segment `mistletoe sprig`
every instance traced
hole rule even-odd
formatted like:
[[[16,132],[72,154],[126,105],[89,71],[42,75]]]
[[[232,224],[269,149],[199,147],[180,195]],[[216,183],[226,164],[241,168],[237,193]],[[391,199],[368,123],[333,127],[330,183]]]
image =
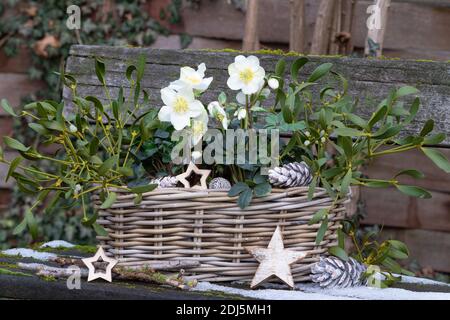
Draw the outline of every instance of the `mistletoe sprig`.
[[[141,56],[136,64],[131,64],[125,72],[130,85],[130,93],[127,98],[122,87],[116,99],[112,99],[106,84],[105,75],[105,62],[95,59],[95,68],[98,80],[103,85],[107,102],[101,101],[95,96],[78,97],[76,80],[70,75],[61,75],[64,82],[72,91],[73,103],[77,108],[77,112],[67,114],[63,112],[64,104],[49,100],[31,103],[25,106],[21,114],[17,115],[5,99],[1,103],[4,110],[14,117],[25,117],[30,120],[29,127],[37,133],[46,144],[54,146],[57,150],[54,156],[45,155],[32,146],[26,146],[19,141],[9,137],[4,138],[5,144],[10,148],[18,151],[20,155],[11,161],[5,159],[0,148],[0,161],[7,164],[9,168],[6,179],[14,178],[20,190],[26,194],[37,195],[36,201],[27,211],[23,220],[16,228],[14,233],[18,234],[28,227],[33,237],[37,237],[37,228],[33,212],[39,205],[45,204],[47,211],[61,200],[66,199],[72,200],[70,206],[76,206],[80,201],[83,209],[82,223],[87,226],[92,226],[98,234],[106,234],[105,230],[96,222],[97,214],[89,216],[86,209],[89,198],[94,193],[99,194],[102,203],[101,208],[106,209],[112,206],[117,198],[116,189],[135,193],[137,202],[142,198],[142,194],[153,190],[157,185],[149,183],[149,176],[143,164],[147,159],[162,152],[167,156],[170,152],[163,148],[157,137],[168,128],[157,119],[157,111],[148,107],[149,97],[146,91],[141,89],[140,83],[144,74],[145,58]],[[52,163],[57,173],[49,173],[32,164],[44,160]],[[149,154],[149,147],[145,146],[150,137],[154,137],[152,146],[157,149]],[[144,108],[150,111],[138,114]],[[169,170],[170,166],[163,168]]]

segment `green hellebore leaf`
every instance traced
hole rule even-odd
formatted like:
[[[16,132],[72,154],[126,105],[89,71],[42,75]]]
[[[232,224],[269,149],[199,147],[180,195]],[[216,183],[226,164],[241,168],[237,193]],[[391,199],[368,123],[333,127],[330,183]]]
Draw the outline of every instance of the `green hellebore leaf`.
[[[242,209],[246,208],[251,202],[253,195],[253,190],[252,190],[249,188],[245,190],[239,195],[238,202],[239,207]]]
[[[399,88],[396,93],[396,97],[400,97],[412,94],[418,93],[420,91],[416,88],[411,86],[406,86]]]
[[[239,183],[234,184],[229,191],[228,194],[229,197],[233,197],[236,196],[246,190],[250,188],[249,187],[246,183],[242,182],[237,182]]]
[[[306,57],[301,57],[294,61],[294,62],[291,66],[291,76],[292,80],[297,81],[298,77],[299,70],[309,61]]]
[[[275,69],[275,74],[280,77],[283,77],[283,75],[285,71],[286,62],[284,58],[281,58],[277,63]]]
[[[256,197],[261,197],[265,196],[271,192],[272,188],[270,184],[271,183],[266,182],[265,183],[257,184],[254,188],[254,192]]]
[[[321,65],[320,65],[314,70],[310,76],[307,81],[310,82],[314,82],[318,80],[324,76],[329,72],[333,65],[332,63],[325,63]]]

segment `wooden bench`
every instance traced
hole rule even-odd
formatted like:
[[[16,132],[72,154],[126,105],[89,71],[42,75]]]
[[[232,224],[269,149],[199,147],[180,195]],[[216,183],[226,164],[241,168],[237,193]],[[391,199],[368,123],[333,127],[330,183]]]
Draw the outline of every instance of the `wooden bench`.
[[[377,160],[367,171],[371,174],[390,176],[398,167],[417,166],[428,175],[420,184],[432,190],[434,201],[419,200],[400,195],[391,190],[369,189],[364,191],[362,196],[367,205],[368,219],[369,223],[386,225],[388,234],[394,234],[401,239],[414,244],[412,256],[420,257],[419,262],[426,265],[431,265],[437,270],[450,272],[450,258],[448,254],[450,246],[450,176],[433,167],[430,161],[411,151],[406,155]],[[300,76],[305,78],[318,64],[329,62],[334,63],[333,70],[343,74],[349,81],[349,93],[360,100],[357,113],[366,117],[371,114],[378,103],[387,96],[390,90],[406,85],[416,86],[420,91],[421,107],[415,120],[407,129],[407,134],[418,134],[427,119],[432,118],[435,122],[435,130],[446,133],[447,137],[438,147],[450,158],[450,103],[450,62],[440,62],[404,60],[380,60],[342,57],[326,57],[310,56],[310,62],[301,71]],[[161,107],[160,90],[179,77],[179,70],[181,66],[195,67],[203,61],[207,67],[207,76],[214,76],[214,81],[203,98],[205,104],[216,99],[221,90],[229,93],[231,98],[235,93],[230,92],[226,85],[227,67],[239,53],[227,51],[158,50],[156,49],[77,45],[72,47],[66,65],[66,72],[75,76],[78,82],[77,90],[80,95],[94,95],[105,101],[104,91],[94,72],[94,57],[102,58],[106,63],[106,82],[113,97],[117,94],[120,87],[124,87],[126,93],[129,84],[124,74],[128,63],[134,61],[143,54],[148,58],[142,86],[149,91],[151,107]],[[269,72],[273,72],[276,62],[283,56],[270,54],[256,54],[260,59],[262,66]],[[70,90],[65,89],[63,95],[69,106],[67,112],[71,111],[70,103],[71,97]],[[285,55],[287,66],[298,57],[294,55]],[[433,239],[438,239],[442,245],[437,245]],[[390,230],[389,227],[401,228]]]

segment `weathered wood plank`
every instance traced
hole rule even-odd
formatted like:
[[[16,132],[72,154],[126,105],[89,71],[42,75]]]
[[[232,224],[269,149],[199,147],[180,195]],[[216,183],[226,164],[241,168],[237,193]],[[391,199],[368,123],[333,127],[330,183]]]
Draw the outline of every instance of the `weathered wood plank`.
[[[450,233],[444,232],[421,230],[410,230],[391,228],[384,228],[381,234],[382,238],[387,239],[396,239],[406,243],[410,251],[410,258],[409,262],[416,261],[423,267],[427,266],[432,267],[435,271],[446,272],[450,272]]]
[[[17,107],[21,105],[21,100],[25,95],[31,94],[44,87],[44,84],[40,81],[30,80],[27,74],[7,73],[0,73],[0,99],[6,98],[10,103],[13,107]],[[0,116],[5,115],[5,113],[1,107],[0,110]]]
[[[420,151],[416,150],[410,150],[404,153],[387,155],[376,159],[372,162],[363,170],[365,174],[372,178],[385,179],[390,179],[400,171],[410,166],[424,173],[425,177],[424,179],[415,179],[408,176],[402,176],[398,179],[404,184],[410,184],[417,185],[430,190],[445,192],[450,192],[450,175],[445,173],[433,164],[431,160]],[[450,149],[442,149],[441,152],[448,158],[450,158]],[[450,222],[450,215],[449,217],[449,224]]]
[[[330,62],[334,63],[334,69],[350,79],[350,95],[360,98],[360,105],[357,112],[364,116],[369,116],[379,101],[386,97],[389,91],[406,84],[418,87],[423,106],[415,120],[405,133],[410,134],[419,132],[425,121],[429,118],[435,119],[437,131],[450,133],[450,63],[440,62],[425,62],[402,60],[377,60],[354,58],[324,57],[310,56],[310,63],[301,71],[301,77],[306,77],[319,63]],[[106,79],[114,97],[114,91],[121,86],[128,87],[129,85],[124,75],[128,63],[136,59],[139,55],[144,54],[147,58],[147,66],[142,86],[150,91],[152,98],[151,102],[153,106],[162,106],[159,96],[159,90],[174,80],[178,78],[179,67],[186,65],[195,66],[202,62],[208,66],[208,75],[212,75],[215,79],[204,98],[204,103],[210,102],[223,90],[229,92],[226,86],[227,73],[226,69],[238,53],[232,52],[221,52],[169,50],[98,46],[77,46],[72,47],[70,52],[71,56],[68,60],[67,71],[75,75],[79,81],[78,93],[82,95],[93,94],[105,99],[104,92],[95,76],[92,56],[98,56],[104,58],[107,62],[107,72]],[[278,55],[258,55],[263,66],[270,72],[281,57]],[[297,58],[296,56],[286,56],[288,64]],[[450,135],[443,143],[450,146]],[[70,95],[67,89],[64,94],[67,101]]]
[[[385,49],[418,48],[424,50],[448,50],[450,46],[450,37],[448,37],[448,31],[450,27],[450,15],[449,4],[444,0],[399,0],[392,2],[389,14],[390,18],[387,29],[385,44]],[[184,9],[183,18],[185,30],[189,35],[236,40],[243,39],[244,21],[244,13],[237,10],[225,1],[208,1],[201,4],[198,9]],[[259,32],[260,41],[275,43],[289,43],[289,0],[261,0],[260,20],[267,22],[261,25]],[[373,1],[361,0],[356,2],[355,14],[352,31],[352,42],[356,47],[363,48],[367,32],[366,21],[368,17],[366,11],[368,6],[373,4]],[[307,43],[311,42],[317,12],[320,1],[314,0],[306,0],[306,30],[305,35]],[[434,6],[441,7],[437,10]],[[420,53],[417,57],[421,57]]]
[[[413,229],[418,229],[442,231],[450,232],[450,193],[431,191],[432,199],[419,199],[407,196],[392,188],[384,189],[361,188],[361,196],[367,216],[364,220],[364,224],[373,224],[382,225],[388,227],[395,227]]]

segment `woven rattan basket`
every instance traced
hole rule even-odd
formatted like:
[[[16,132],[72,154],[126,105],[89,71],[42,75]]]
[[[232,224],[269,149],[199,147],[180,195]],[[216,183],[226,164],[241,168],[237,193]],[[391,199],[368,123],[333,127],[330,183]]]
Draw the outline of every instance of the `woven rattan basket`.
[[[345,215],[346,198],[338,201],[330,211],[328,229],[320,246],[314,243],[320,224],[307,225],[313,214],[322,208],[330,208],[334,202],[323,189],[317,188],[312,201],[307,200],[308,187],[286,189],[274,189],[269,196],[254,199],[249,207],[244,210],[238,208],[236,198],[230,198],[224,190],[207,190],[172,188],[168,189],[157,189],[143,195],[143,201],[138,205],[134,204],[135,195],[122,190],[114,190],[118,195],[117,202],[109,209],[101,211],[99,196],[94,196],[93,200],[99,214],[98,223],[108,230],[108,237],[97,237],[108,254],[115,257],[122,266],[150,265],[155,262],[168,261],[192,260],[200,262],[200,266],[186,270],[186,275],[196,279],[208,281],[250,281],[254,275],[258,264],[243,247],[252,246],[266,247],[277,225],[282,229],[285,247],[309,252],[308,256],[299,263],[292,265],[292,271],[295,281],[309,281],[310,266],[331,247],[337,245],[337,236],[336,231],[339,227],[339,222]]]

